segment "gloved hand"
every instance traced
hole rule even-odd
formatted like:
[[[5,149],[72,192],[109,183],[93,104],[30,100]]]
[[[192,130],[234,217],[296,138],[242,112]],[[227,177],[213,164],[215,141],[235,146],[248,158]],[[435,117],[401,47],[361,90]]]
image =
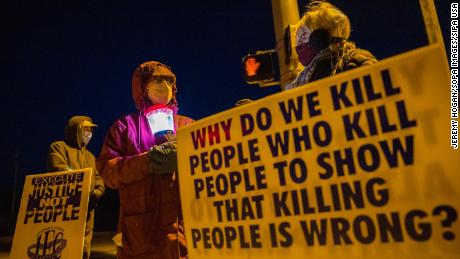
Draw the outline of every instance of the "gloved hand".
[[[90,219],[91,215],[97,207],[98,203],[98,197],[92,192],[91,192],[89,197],[88,206],[87,216],[86,221],[88,221]]]
[[[149,152],[149,161],[152,173],[159,175],[167,174],[171,174],[177,170],[177,145],[175,141],[167,142],[162,144],[153,146]]]
[[[166,133],[164,131],[160,133],[155,134],[155,143],[162,144],[162,143],[171,142],[175,142],[176,140],[176,138],[173,132],[174,131],[167,130]]]
[[[97,208],[98,202],[98,197],[92,192],[91,191],[89,198],[88,207],[88,211],[95,210]]]
[[[167,238],[170,242],[174,242],[177,241],[179,245],[179,253],[181,258],[186,257],[188,253],[185,235],[185,231],[183,225],[179,224],[176,222],[171,226],[167,226],[165,230],[163,230],[167,232]]]

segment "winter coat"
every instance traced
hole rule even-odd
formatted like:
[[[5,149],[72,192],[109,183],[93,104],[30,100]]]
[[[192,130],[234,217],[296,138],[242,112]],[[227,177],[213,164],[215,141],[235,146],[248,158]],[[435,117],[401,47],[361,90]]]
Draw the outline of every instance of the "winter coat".
[[[65,137],[64,141],[55,141],[50,146],[48,156],[48,171],[52,172],[81,169],[86,168],[92,168],[93,170],[91,185],[90,191],[93,197],[98,198],[106,191],[103,182],[96,168],[95,159],[94,155],[86,149],[86,147],[82,142],[82,132],[83,128],[79,126],[86,120],[92,122],[91,118],[84,116],[73,116],[68,122],[65,131]]]
[[[178,184],[172,174],[156,175],[150,166],[148,152],[151,147],[155,145],[155,138],[151,132],[148,122],[144,112],[151,104],[143,97],[142,80],[142,70],[139,66],[133,75],[132,86],[133,99],[140,113],[123,116],[114,122],[107,134],[100,155],[97,160],[97,167],[100,171],[105,183],[109,188],[118,189],[120,204],[120,211],[118,229],[122,234],[122,248],[118,248],[117,258],[157,258],[162,259],[179,258],[178,247],[178,242],[168,240],[167,235],[178,231],[172,224],[181,223],[180,206]],[[176,106],[170,106],[174,113],[175,127],[181,127],[191,123],[192,119],[178,115]]]
[[[330,76],[356,68],[361,66],[375,64],[377,60],[369,51],[362,49],[356,48],[353,42],[347,42],[341,55],[333,54],[330,51],[325,53],[317,60],[313,61],[314,63],[304,68],[299,74],[295,80],[285,86],[285,89],[290,89]]]
[[[90,189],[90,194],[88,206],[88,212],[86,220],[83,250],[83,258],[89,258],[91,247],[91,242],[93,233],[94,221],[94,212],[99,199],[104,193],[105,189],[103,181],[96,168],[95,159],[94,155],[89,151],[86,148],[82,141],[82,135],[83,131],[82,122],[87,121],[92,122],[91,118],[84,116],[73,116],[68,122],[65,131],[65,136],[64,141],[59,141],[53,142],[50,146],[48,156],[48,171],[52,172],[72,170],[88,168],[92,168],[92,179]]]

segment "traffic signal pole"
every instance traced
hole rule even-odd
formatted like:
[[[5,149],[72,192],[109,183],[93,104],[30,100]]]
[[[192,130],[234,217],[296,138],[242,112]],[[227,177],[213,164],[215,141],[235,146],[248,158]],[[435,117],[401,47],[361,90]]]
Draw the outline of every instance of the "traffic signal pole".
[[[435,5],[433,0],[419,0],[420,7],[423,15],[425,27],[429,43],[430,44],[439,44],[442,49],[444,50],[443,53],[445,60],[447,60],[447,52],[445,51],[445,47],[443,39],[442,31],[439,23]]]
[[[293,25],[298,23],[299,19],[299,11],[298,7],[297,0],[271,0],[272,11],[274,26],[276,41],[276,49],[278,57],[279,62],[280,76],[280,82],[282,90],[284,90],[284,86],[293,79],[293,75],[292,71],[289,67],[290,64],[286,64],[286,50],[284,41],[285,31],[289,24]],[[290,36],[295,38],[295,35]]]

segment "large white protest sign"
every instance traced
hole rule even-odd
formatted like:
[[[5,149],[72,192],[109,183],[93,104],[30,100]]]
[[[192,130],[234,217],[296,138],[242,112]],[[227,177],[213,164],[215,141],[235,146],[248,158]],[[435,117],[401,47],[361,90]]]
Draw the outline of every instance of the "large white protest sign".
[[[450,147],[449,76],[446,62],[438,45],[432,45],[384,60],[374,65],[360,68],[298,88],[283,92],[209,117],[177,131],[180,189],[190,258],[438,258],[457,258],[460,252],[458,212],[460,208],[460,176],[459,153]]]

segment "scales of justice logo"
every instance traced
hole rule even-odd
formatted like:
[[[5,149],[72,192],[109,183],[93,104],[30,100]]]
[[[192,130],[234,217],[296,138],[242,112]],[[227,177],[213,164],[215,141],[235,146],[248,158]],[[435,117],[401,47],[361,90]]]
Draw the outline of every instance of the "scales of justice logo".
[[[57,259],[61,258],[61,256],[67,244],[67,240],[64,237],[64,229],[57,227],[50,227],[43,229],[37,233],[36,237],[32,244],[28,247],[27,252],[28,257],[32,259]]]

